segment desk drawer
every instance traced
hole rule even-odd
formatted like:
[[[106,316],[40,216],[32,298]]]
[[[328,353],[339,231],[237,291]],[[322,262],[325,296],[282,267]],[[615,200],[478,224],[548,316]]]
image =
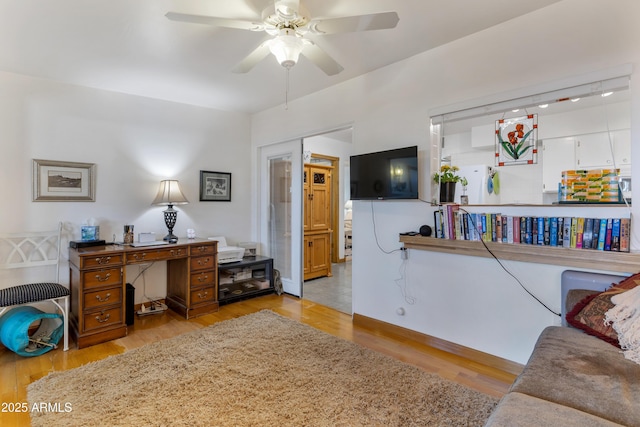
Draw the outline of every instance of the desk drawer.
[[[190,248],[190,255],[193,256],[208,255],[212,255],[216,253],[216,244],[203,244],[201,245],[192,245]]]
[[[214,270],[210,270],[208,271],[204,271],[192,274],[191,273],[191,278],[190,283],[191,287],[198,287],[206,285],[211,285],[215,283],[215,274],[216,274]]]
[[[120,285],[117,287],[84,293],[84,308],[85,310],[108,305],[118,304],[122,304],[122,286]]]
[[[113,325],[122,324],[122,307],[119,306],[108,309],[97,311],[90,313],[85,313],[83,317],[84,321],[84,331],[88,331]]]
[[[148,250],[138,251],[126,254],[127,263],[131,263],[144,262],[158,260],[167,260],[177,258],[183,258],[188,256],[187,248],[181,247],[183,248],[177,248],[157,250]]]
[[[83,277],[84,289],[87,289],[99,287],[103,287],[109,285],[122,284],[122,267],[115,267],[117,268],[104,269],[82,272]]]
[[[99,267],[107,267],[117,265],[121,265],[123,262],[123,253],[118,253],[106,256],[99,255],[85,256],[81,257],[80,261],[81,265],[80,268],[83,269]]]
[[[203,288],[190,291],[190,299],[191,305],[195,305],[203,303],[210,302],[214,301],[215,295],[215,291],[214,286],[210,286]]]
[[[214,267],[215,259],[215,255],[209,255],[211,256],[193,257],[191,259],[190,266],[192,271],[196,270],[211,269]]]

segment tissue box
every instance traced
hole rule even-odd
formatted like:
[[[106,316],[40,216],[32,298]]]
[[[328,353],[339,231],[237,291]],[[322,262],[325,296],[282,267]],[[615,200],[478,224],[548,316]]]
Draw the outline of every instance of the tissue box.
[[[81,240],[84,241],[88,241],[99,240],[99,226],[81,226]]]
[[[138,236],[138,242],[142,243],[153,242],[157,239],[154,232],[147,232],[145,233],[139,233]]]

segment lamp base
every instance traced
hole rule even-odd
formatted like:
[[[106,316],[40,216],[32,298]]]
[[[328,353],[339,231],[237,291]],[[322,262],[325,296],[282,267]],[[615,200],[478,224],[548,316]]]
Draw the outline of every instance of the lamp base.
[[[175,243],[178,241],[178,237],[173,234],[173,229],[175,225],[177,217],[177,211],[174,209],[172,204],[169,204],[167,209],[164,211],[164,216],[165,224],[168,229],[168,234],[162,239],[171,243]]]
[[[164,241],[168,241],[170,243],[175,243],[178,241],[178,237],[172,233],[170,233],[163,238]]]

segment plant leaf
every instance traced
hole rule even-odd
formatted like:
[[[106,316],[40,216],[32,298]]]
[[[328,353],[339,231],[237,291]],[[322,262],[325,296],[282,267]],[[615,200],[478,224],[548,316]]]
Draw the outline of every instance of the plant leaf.
[[[505,152],[512,158],[515,159],[517,159],[517,153],[513,151],[513,148],[509,142],[502,141],[501,143]]]
[[[529,135],[531,134],[532,130],[531,130],[525,134],[523,138],[518,144],[516,148],[516,152],[519,152],[522,147],[526,141]]]
[[[520,151],[519,151],[518,155],[521,156],[530,148],[533,146],[531,145],[529,145],[525,147]]]

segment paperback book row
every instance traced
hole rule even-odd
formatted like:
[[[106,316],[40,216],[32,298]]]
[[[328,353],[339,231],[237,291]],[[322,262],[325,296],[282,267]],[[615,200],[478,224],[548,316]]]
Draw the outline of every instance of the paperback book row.
[[[436,238],[506,243],[511,244],[525,244],[556,247],[610,251],[629,252],[631,231],[630,218],[593,218],[571,217],[540,217],[504,215],[497,213],[471,213],[461,210],[458,204],[446,204],[434,212]]]

